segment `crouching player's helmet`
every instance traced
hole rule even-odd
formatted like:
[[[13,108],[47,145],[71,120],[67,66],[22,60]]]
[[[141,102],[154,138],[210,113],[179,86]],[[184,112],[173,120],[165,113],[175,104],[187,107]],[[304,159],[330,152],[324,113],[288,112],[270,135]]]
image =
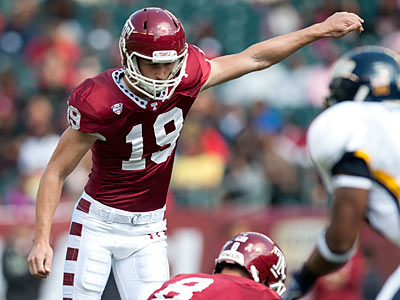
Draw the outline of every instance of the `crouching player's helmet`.
[[[122,65],[125,70],[125,74],[129,82],[139,91],[149,97],[156,100],[164,100],[170,98],[185,73],[188,48],[185,39],[185,33],[183,27],[178,19],[171,13],[167,10],[155,7],[149,7],[135,12],[129,17],[124,26],[120,37],[119,44]],[[174,63],[172,71],[167,80],[157,80],[146,77],[141,74],[137,61],[138,57],[157,63]]]
[[[214,273],[221,273],[224,263],[237,264],[245,268],[252,279],[257,282],[262,283],[282,296],[286,289],[284,282],[286,278],[286,263],[285,258],[281,250],[275,242],[265,235],[258,233],[250,232],[246,232],[237,235],[227,242],[223,247],[216,261]]]
[[[400,100],[400,58],[398,54],[391,50],[383,47],[375,46],[363,46],[355,49],[345,54],[334,63],[333,72],[329,87],[329,94],[326,100],[327,107],[338,102],[350,100],[359,101],[373,101]]]

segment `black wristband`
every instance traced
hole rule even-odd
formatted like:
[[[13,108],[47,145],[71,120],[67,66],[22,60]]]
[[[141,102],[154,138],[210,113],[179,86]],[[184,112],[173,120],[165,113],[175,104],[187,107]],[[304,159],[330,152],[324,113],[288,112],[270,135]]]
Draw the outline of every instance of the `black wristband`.
[[[304,286],[312,286],[319,276],[308,269],[307,265],[304,265],[298,275],[298,280],[302,282]]]

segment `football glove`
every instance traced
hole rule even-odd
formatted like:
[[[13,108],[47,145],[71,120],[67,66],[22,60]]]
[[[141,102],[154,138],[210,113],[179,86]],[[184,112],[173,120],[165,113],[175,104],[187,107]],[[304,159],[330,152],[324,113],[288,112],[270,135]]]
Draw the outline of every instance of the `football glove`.
[[[305,265],[301,270],[294,273],[292,279],[290,283],[287,291],[282,298],[284,300],[295,300],[300,298],[307,294],[310,291],[318,277],[318,276],[308,270],[308,269]]]

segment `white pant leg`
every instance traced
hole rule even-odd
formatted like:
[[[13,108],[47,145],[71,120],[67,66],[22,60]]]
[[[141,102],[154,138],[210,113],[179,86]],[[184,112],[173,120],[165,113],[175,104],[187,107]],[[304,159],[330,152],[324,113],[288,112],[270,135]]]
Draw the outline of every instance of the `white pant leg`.
[[[167,248],[165,232],[166,226],[165,220],[153,223],[138,224],[113,222],[116,219],[133,220],[125,217],[117,219],[122,215],[126,216],[130,213],[109,208],[101,204],[90,198],[85,200],[77,202],[73,213],[67,245],[66,258],[64,269],[63,300],[100,300],[108,279],[113,261],[125,261],[125,263],[116,263],[114,274],[122,299],[146,299],[154,289],[159,287],[163,282],[169,279],[169,268],[167,256]],[[132,260],[126,259],[132,256]],[[132,288],[130,284],[136,284]]]
[[[400,289],[400,264],[395,271],[389,276],[382,288],[377,296],[376,300],[397,300],[400,298],[392,298],[397,294],[397,296]]]
[[[125,258],[117,259],[113,259],[113,271],[116,283],[121,296],[122,300],[147,300],[151,293],[158,288],[169,279],[169,267],[167,255],[167,247],[166,236],[164,232],[159,232],[154,234],[148,234],[134,237],[142,247],[137,251]],[[128,239],[125,243],[129,243]]]
[[[96,300],[100,299],[108,279],[111,268],[111,254],[110,247],[112,243],[112,238],[113,224],[109,224],[75,208],[72,218],[67,245],[67,252],[64,266],[63,297],[64,300]]]

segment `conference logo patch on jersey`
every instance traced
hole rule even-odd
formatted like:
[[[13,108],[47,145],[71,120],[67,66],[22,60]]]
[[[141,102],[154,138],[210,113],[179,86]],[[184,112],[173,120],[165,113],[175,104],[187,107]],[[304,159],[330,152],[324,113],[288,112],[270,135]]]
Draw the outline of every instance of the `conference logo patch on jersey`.
[[[112,104],[111,108],[114,113],[118,115],[120,115],[122,113],[123,105],[122,103],[117,103],[113,105]]]

